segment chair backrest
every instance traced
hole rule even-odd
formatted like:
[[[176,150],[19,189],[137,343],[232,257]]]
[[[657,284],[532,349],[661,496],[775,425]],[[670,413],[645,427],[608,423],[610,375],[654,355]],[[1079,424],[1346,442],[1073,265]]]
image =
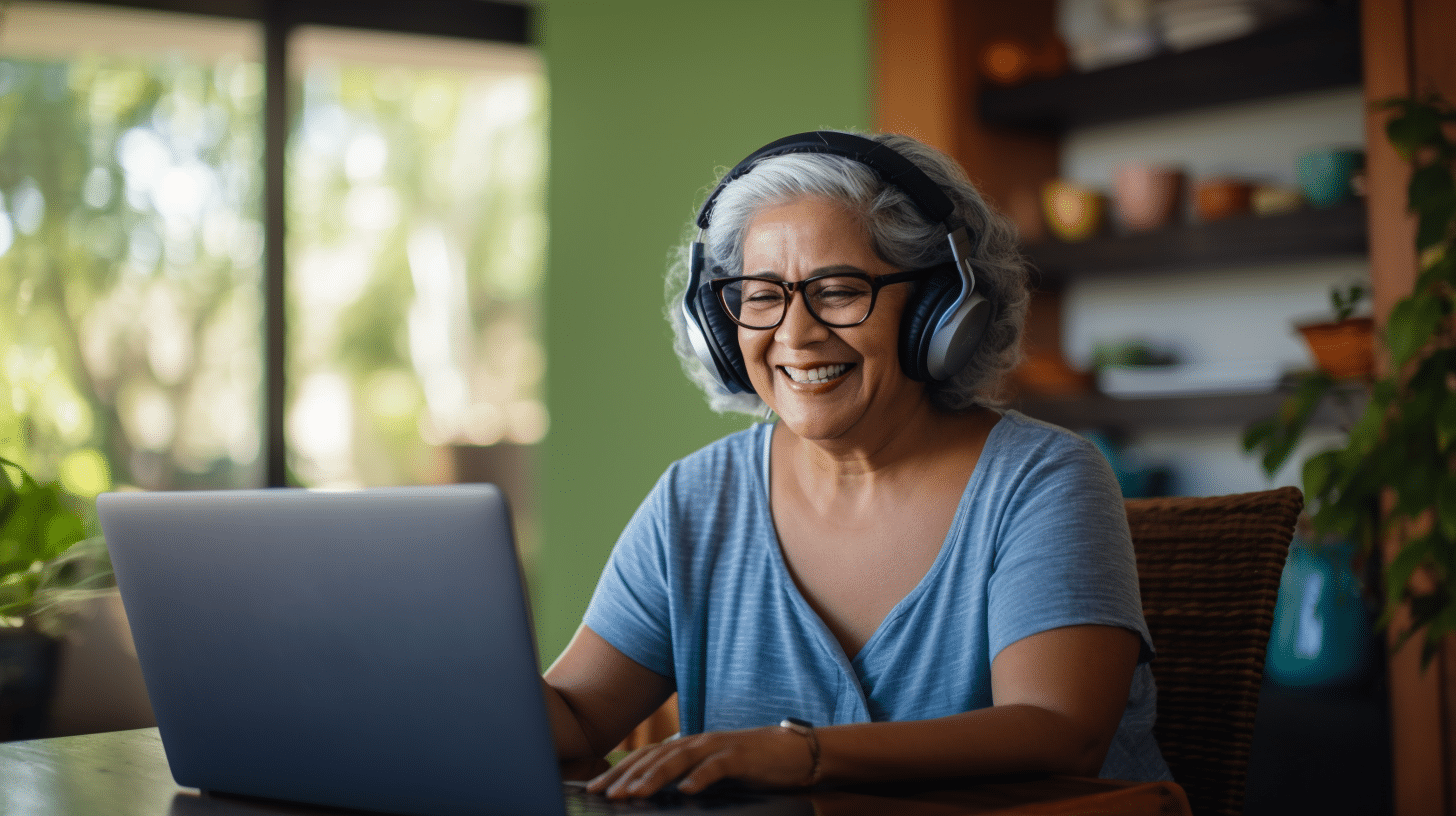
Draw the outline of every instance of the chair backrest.
[[[1138,563],[1144,613],[1157,653],[1151,665],[1158,687],[1156,737],[1176,781],[1185,789],[1194,814],[1237,816],[1242,813],[1249,756],[1268,640],[1282,571],[1304,497],[1297,488],[1287,487],[1266,491],[1215,497],[1142,499],[1127,500],[1127,512]]]

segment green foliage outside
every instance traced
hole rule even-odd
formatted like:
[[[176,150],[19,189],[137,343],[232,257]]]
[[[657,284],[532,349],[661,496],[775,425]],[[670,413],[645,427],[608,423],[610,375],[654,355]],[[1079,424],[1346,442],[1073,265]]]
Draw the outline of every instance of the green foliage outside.
[[[545,429],[538,299],[544,270],[545,99],[543,79],[528,72],[471,73],[465,71],[319,62],[307,67],[299,87],[299,110],[289,150],[289,467],[304,483],[317,485],[390,484],[431,481],[438,446],[453,444],[535,443]],[[333,428],[350,428],[347,440],[333,439]],[[341,389],[348,399],[328,398]]]
[[[67,61],[0,59],[0,297],[8,318],[0,322],[0,452],[84,499],[121,483],[160,487],[234,486],[256,482],[259,402],[259,191],[261,74],[256,64],[235,61],[208,66],[177,60],[83,56]]]
[[[1394,646],[1422,632],[1423,660],[1428,663],[1443,637],[1456,631],[1456,472],[1456,316],[1456,151],[1456,143],[1449,135],[1456,126],[1456,109],[1443,99],[1394,99],[1383,105],[1393,113],[1386,130],[1389,140],[1413,168],[1408,190],[1409,210],[1417,216],[1416,248],[1421,268],[1413,292],[1392,307],[1383,337],[1389,357],[1388,372],[1368,384],[1368,402],[1350,427],[1343,447],[1320,452],[1304,462],[1303,482],[1316,537],[1339,537],[1354,541],[1368,553],[1393,537],[1398,547],[1385,572],[1386,610],[1380,625],[1387,625],[1406,603],[1411,617]],[[1304,376],[1276,418],[1252,425],[1244,436],[1245,448],[1261,452],[1263,466],[1272,475],[1291,453],[1322,400],[1339,394],[1337,382],[1320,372]]]

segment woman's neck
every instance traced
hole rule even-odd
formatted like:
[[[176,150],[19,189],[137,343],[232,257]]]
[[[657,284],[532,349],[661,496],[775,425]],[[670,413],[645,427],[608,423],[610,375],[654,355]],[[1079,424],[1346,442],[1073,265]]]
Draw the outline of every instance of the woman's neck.
[[[999,413],[983,408],[963,413],[945,413],[926,405],[920,410],[879,423],[869,433],[828,440],[805,439],[781,422],[775,428],[776,467],[785,475],[795,480],[805,495],[843,495],[843,491],[869,491],[922,478],[947,463],[967,457],[974,461],[991,429],[1000,417]]]

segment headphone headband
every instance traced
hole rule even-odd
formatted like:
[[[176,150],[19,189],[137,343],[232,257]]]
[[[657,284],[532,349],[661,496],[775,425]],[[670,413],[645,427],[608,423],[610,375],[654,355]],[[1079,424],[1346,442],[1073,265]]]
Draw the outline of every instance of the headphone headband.
[[[781,138],[764,146],[741,161],[723,177],[702,206],[696,220],[699,229],[707,229],[716,199],[728,184],[749,172],[757,162],[769,157],[797,153],[825,153],[851,159],[874,170],[883,181],[902,190],[921,214],[932,222],[945,223],[954,213],[954,204],[940,187],[919,168],[894,150],[874,140],[852,134],[830,131],[811,131]]]

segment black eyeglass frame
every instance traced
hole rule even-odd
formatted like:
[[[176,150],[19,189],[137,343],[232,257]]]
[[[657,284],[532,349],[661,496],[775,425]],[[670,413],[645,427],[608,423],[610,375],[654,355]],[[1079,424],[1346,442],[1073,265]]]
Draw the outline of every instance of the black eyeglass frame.
[[[798,281],[785,281],[777,278],[757,276],[739,276],[710,279],[707,283],[715,294],[718,305],[734,324],[746,329],[764,331],[775,329],[782,324],[792,303],[794,293],[817,281],[833,278],[852,278],[864,281],[871,287],[871,301],[863,317],[852,323],[832,323],[818,315],[808,297],[804,300],[807,311],[817,321],[830,328],[848,328],[862,324],[873,314],[879,290],[885,286],[924,279],[941,270],[945,265],[874,276],[861,272],[838,272],[815,276]],[[774,283],[784,289],[787,294],[779,319],[769,326],[754,326],[746,324],[733,314],[723,291],[731,284],[746,281]]]

